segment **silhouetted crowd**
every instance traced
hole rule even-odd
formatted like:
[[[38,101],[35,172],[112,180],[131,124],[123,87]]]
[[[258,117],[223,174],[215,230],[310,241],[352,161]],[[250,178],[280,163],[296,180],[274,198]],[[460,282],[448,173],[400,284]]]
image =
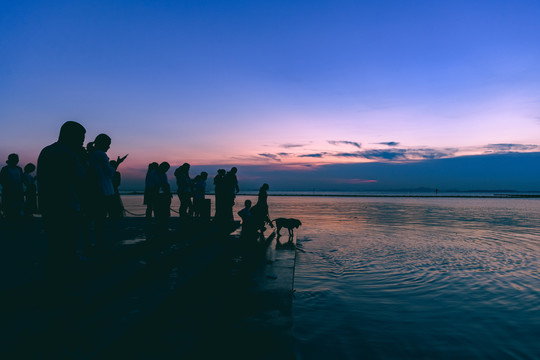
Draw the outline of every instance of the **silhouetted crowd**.
[[[37,213],[37,192],[35,176],[32,175],[36,168],[34,164],[30,163],[25,166],[24,170],[18,166],[19,158],[17,154],[10,154],[7,161],[7,165],[0,170],[0,185],[2,188],[1,205],[1,214],[5,217],[8,222],[12,223],[19,224],[23,216],[26,217],[33,217],[33,214]]]
[[[82,242],[82,255],[86,256],[92,246],[94,251],[99,252],[105,248],[105,225],[108,217],[112,226],[126,213],[118,189],[121,184],[121,175],[118,169],[128,155],[110,161],[107,153],[113,141],[107,134],[100,134],[84,148],[86,129],[78,122],[68,121],[62,125],[57,141],[41,150],[37,163],[37,176],[33,175],[36,165],[29,163],[23,169],[18,166],[19,158],[17,154],[10,154],[4,167],[0,171],[0,184],[2,192],[0,209],[7,225],[16,228],[39,212],[42,216],[49,249],[49,259],[48,270],[52,278],[59,278],[78,258],[78,247]],[[144,200],[147,225],[151,227],[154,220],[156,232],[160,234],[167,232],[171,208],[172,193],[167,176],[170,164],[166,162],[152,162],[148,167],[145,181]],[[174,171],[180,205],[178,211],[181,222],[210,222],[210,199],[205,199],[208,173],[203,171],[192,179],[189,174],[190,164],[185,163]],[[234,221],[233,208],[238,190],[237,168],[233,167],[228,172],[220,168],[213,180],[215,191],[215,211],[214,222],[221,224],[230,224]],[[242,237],[255,236],[264,232],[266,223],[273,227],[268,215],[267,191],[269,187],[266,183],[260,189],[256,205],[251,206],[251,201],[247,200],[244,207],[238,214],[242,220]]]

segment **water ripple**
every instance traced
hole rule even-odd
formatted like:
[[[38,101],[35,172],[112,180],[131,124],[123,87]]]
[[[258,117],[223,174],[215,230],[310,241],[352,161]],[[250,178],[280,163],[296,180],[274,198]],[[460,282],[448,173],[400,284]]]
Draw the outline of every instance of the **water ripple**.
[[[418,201],[413,199],[406,201],[318,201],[296,209],[303,223],[302,235],[310,240],[299,244],[304,252],[298,255],[295,284],[300,295],[295,302],[295,318],[304,325],[309,317],[311,336],[304,336],[302,341],[318,350],[323,346],[323,336],[330,337],[338,347],[337,352],[345,356],[351,352],[356,337],[361,336],[374,358],[498,358],[503,357],[540,358],[540,348],[535,340],[540,334],[540,258],[540,202],[498,201]],[[350,334],[339,330],[346,326],[355,328]]]

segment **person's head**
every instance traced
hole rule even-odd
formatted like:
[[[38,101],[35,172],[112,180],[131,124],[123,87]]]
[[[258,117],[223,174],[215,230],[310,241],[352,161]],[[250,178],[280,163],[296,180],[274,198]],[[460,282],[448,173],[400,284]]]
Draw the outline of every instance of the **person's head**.
[[[153,162],[148,165],[148,172],[155,170],[157,170],[159,166],[160,165],[156,162]]]
[[[18,154],[13,153],[8,155],[8,158],[6,162],[9,166],[15,166],[17,165],[19,161],[19,157]]]
[[[261,186],[261,190],[269,190],[269,185],[266,183],[265,183]]]
[[[250,208],[252,205],[252,204],[251,200],[247,199],[249,200],[245,200],[244,204],[246,208]]]
[[[158,169],[160,172],[165,173],[170,169],[170,164],[167,162],[163,162],[159,164]]]
[[[194,179],[194,182],[197,182],[201,180],[201,176],[200,175],[196,175]]]
[[[111,138],[107,135],[102,133],[97,136],[94,141],[94,147],[96,150],[100,150],[106,152],[110,148],[111,142]]]
[[[175,170],[174,175],[177,177],[182,176],[188,174],[190,168],[190,164],[186,163],[184,163]]]
[[[25,165],[24,169],[24,173],[33,173],[31,172],[35,171],[36,167],[33,163],[27,163],[29,164]]]
[[[217,171],[218,175],[224,176],[226,174],[226,170],[224,169],[220,169]]]
[[[72,150],[78,150],[82,148],[84,143],[85,138],[86,130],[82,125],[76,122],[72,121],[66,121],[62,126],[59,133],[58,142],[62,143]]]
[[[86,146],[86,149],[87,153],[90,153],[94,151],[94,142],[88,142]]]
[[[232,167],[230,171],[232,174],[236,174],[237,172],[237,168],[236,167]]]
[[[202,180],[206,180],[208,177],[208,173],[204,171],[202,172],[201,172],[200,176]]]

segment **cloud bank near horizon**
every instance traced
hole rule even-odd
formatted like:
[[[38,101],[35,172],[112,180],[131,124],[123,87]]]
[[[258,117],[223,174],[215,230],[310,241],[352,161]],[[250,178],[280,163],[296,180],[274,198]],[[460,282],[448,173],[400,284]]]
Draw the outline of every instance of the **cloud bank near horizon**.
[[[319,160],[319,163],[311,163],[311,165],[320,165],[335,162],[376,162],[395,163],[419,161],[457,157],[468,155],[481,155],[515,153],[525,153],[539,150],[539,145],[527,144],[514,144],[510,143],[498,144],[490,144],[474,147],[452,148],[414,147],[400,147],[398,142],[391,142],[377,143],[386,147],[384,148],[361,149],[360,143],[348,141],[327,141],[333,145],[351,145],[362,150],[349,152],[335,151],[330,150],[317,152],[289,151],[290,152],[264,153],[258,154],[257,160],[263,159],[300,165],[305,159],[312,159]]]
[[[381,190],[412,189],[424,187],[445,190],[503,190],[540,191],[540,152],[519,153],[509,152],[503,153],[445,158],[434,158],[422,161],[402,162],[380,162],[329,164],[317,166],[291,167],[282,164],[250,165],[238,166],[238,173],[241,189],[248,190],[256,190],[263,183],[269,183],[272,190]],[[143,189],[145,169],[131,169],[125,168],[123,189]],[[213,190],[212,179],[219,168],[230,169],[234,164],[227,165],[192,165],[191,176],[206,170],[210,175],[207,185],[209,192]],[[170,170],[169,179],[172,186],[174,178]]]

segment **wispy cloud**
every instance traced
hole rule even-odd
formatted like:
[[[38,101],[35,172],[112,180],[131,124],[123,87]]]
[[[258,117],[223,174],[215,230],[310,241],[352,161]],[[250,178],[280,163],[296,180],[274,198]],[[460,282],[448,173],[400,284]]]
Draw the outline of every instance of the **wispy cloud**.
[[[298,157],[303,158],[321,158],[327,153],[325,152],[320,152],[322,153],[318,153],[308,154],[298,155]]]
[[[418,149],[407,149],[407,154],[411,160],[415,160],[413,159],[429,160],[446,158],[454,156],[458,151],[458,149],[454,148],[435,149],[429,148],[422,148]]]
[[[371,160],[385,160],[396,161],[407,160],[407,150],[403,149],[387,150],[379,150],[373,149],[375,150],[368,150],[361,153],[362,157]]]
[[[329,144],[338,146],[341,145],[351,145],[360,149],[361,148],[361,144],[357,142],[349,141],[344,141],[328,140],[328,142]]]
[[[302,144],[295,144],[287,143],[289,144],[284,144],[280,145],[280,147],[285,148],[294,148],[303,147],[306,145]]]
[[[376,144],[384,145],[392,147],[397,146],[401,143],[398,142],[391,141],[389,142],[381,142]]]
[[[333,156],[337,157],[354,158],[364,158],[363,153],[364,152],[357,151],[359,152],[347,153],[343,152],[334,154]]]
[[[516,152],[533,150],[539,147],[537,146],[539,145],[521,144],[517,144],[504,143],[500,144],[488,144],[485,148],[487,153],[491,153],[496,152],[494,153]]]
[[[259,153],[258,156],[270,159],[277,161],[281,161],[281,160],[277,154],[265,153]]]

